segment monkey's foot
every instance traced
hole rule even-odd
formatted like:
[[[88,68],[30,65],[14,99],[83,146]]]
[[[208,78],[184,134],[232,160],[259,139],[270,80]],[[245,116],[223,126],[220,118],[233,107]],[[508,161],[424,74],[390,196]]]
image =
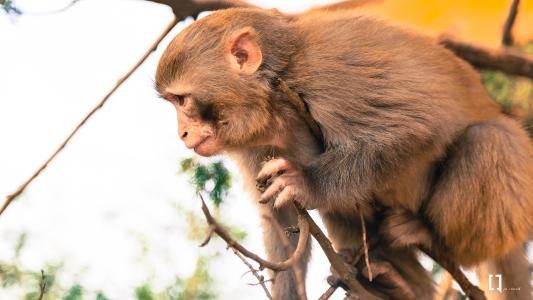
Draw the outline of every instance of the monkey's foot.
[[[404,279],[392,264],[386,261],[381,261],[375,258],[370,261],[370,267],[372,275],[372,281],[369,280],[369,273],[368,266],[364,263],[364,259],[361,260],[357,266],[358,271],[357,276],[358,281],[371,293],[379,297],[386,299],[399,299],[406,300],[417,299],[409,284]]]
[[[432,236],[430,231],[425,222],[411,212],[404,209],[391,209],[386,212],[386,216],[381,226],[380,231],[383,238],[387,241],[389,246],[396,248],[403,248],[411,246],[424,246],[429,247],[431,246]]]
[[[303,207],[310,208],[312,196],[306,187],[303,171],[301,167],[283,158],[275,158],[265,162],[256,180],[258,189],[262,192],[260,199],[260,203],[266,203],[274,199],[274,207],[279,208],[294,200],[299,202]]]

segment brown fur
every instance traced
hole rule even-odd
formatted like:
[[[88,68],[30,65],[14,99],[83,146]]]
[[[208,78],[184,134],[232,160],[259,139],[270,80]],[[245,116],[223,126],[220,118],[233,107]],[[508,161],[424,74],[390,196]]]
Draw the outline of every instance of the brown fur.
[[[533,146],[526,133],[513,121],[503,116],[482,86],[479,77],[472,68],[430,39],[353,12],[336,11],[306,14],[288,18],[275,11],[252,9],[231,9],[217,12],[191,25],[176,37],[162,56],[156,76],[156,87],[159,93],[189,93],[201,107],[209,107],[212,117],[209,121],[223,147],[239,164],[247,185],[253,187],[264,160],[271,156],[283,157],[302,170],[303,186],[291,187],[307,200],[306,204],[319,210],[336,250],[357,249],[359,244],[358,206],[362,208],[371,233],[390,238],[392,244],[379,247],[382,258],[393,265],[408,281],[418,298],[428,299],[433,292],[430,278],[417,261],[410,246],[430,242],[428,235],[433,234],[440,238],[450,250],[454,259],[465,266],[498,265],[509,287],[519,287],[524,291],[519,298],[509,292],[507,299],[530,299],[529,274],[513,275],[519,268],[513,259],[530,236],[533,223]],[[231,35],[247,27],[253,28],[255,42],[262,53],[262,64],[253,74],[231,69],[225,59]],[[311,113],[323,131],[326,150],[322,153],[305,124],[274,86],[278,77],[282,79],[307,102]],[[265,241],[269,257],[277,261],[286,257],[280,242],[265,223]],[[276,281],[273,288],[276,299],[294,299],[294,286]],[[277,218],[284,224],[294,223],[294,215],[283,208],[278,213],[270,204],[260,208]],[[387,214],[376,210],[377,206],[388,208]],[[258,200],[260,193],[252,192]]]

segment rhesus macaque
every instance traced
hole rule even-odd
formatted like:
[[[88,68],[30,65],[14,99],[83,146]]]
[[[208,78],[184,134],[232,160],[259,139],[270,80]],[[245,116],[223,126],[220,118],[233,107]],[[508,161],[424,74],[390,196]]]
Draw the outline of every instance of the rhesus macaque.
[[[533,144],[519,124],[503,115],[484,89],[476,72],[467,64],[431,39],[349,11],[322,12],[316,11],[289,18],[273,10],[247,9],[231,9],[217,12],[196,22],[178,34],[163,54],[157,70],[156,87],[161,96],[175,106],[178,116],[179,135],[187,147],[204,157],[226,152],[237,161],[247,185],[258,202],[259,210],[264,216],[264,237],[269,259],[279,261],[289,256],[268,220],[271,215],[284,227],[295,223],[295,214],[288,202],[297,201],[306,207],[319,210],[336,250],[345,253],[359,249],[361,241],[358,206],[363,212],[370,236],[378,235],[386,240],[374,248],[370,258],[375,278],[367,287],[378,296],[390,299],[430,299],[434,291],[432,280],[417,260],[415,245],[431,246],[432,236],[436,236],[449,251],[450,256],[463,267],[478,267],[481,282],[486,283],[489,274],[502,274],[504,292],[486,291],[487,297],[495,299],[531,299],[530,277],[524,247],[532,233],[533,217]],[[306,124],[278,87],[280,79],[306,103],[311,114],[323,132],[323,150]],[[272,285],[275,299],[297,299],[292,272],[281,272]],[[411,292],[380,284],[380,271],[388,265],[411,287]],[[262,194],[255,189],[256,179],[271,183]],[[359,278],[364,282],[369,273],[364,266],[360,266]],[[304,272],[308,258],[300,261]]]

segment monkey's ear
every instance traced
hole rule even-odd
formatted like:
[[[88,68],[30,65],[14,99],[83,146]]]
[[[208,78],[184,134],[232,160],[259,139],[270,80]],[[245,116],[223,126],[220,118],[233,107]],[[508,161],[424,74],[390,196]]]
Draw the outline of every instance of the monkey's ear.
[[[240,72],[247,74],[252,74],[258,69],[262,62],[262,52],[257,40],[257,34],[253,28],[246,27],[240,30],[239,30],[232,35],[226,43],[225,52],[226,59],[228,60],[232,68]]]

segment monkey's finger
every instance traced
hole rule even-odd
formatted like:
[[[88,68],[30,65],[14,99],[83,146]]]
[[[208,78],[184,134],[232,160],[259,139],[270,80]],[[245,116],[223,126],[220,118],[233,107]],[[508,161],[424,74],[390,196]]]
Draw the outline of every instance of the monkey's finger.
[[[271,199],[276,198],[276,195],[278,195],[288,183],[286,179],[281,177],[277,177],[269,187],[264,191],[259,200],[259,202],[263,204],[268,203]]]
[[[266,181],[269,177],[272,177],[276,175],[281,175],[286,170],[290,168],[290,164],[287,160],[283,159],[274,159],[265,163],[265,164],[259,173],[256,180],[258,182],[262,182]]]
[[[275,208],[280,208],[287,204],[295,199],[296,193],[295,188],[291,186],[287,186],[281,191],[277,197],[275,202],[274,205]]]
[[[272,177],[268,177],[267,179],[263,181],[257,180],[256,185],[257,189],[262,193],[264,193],[272,183],[272,182],[274,178]]]

